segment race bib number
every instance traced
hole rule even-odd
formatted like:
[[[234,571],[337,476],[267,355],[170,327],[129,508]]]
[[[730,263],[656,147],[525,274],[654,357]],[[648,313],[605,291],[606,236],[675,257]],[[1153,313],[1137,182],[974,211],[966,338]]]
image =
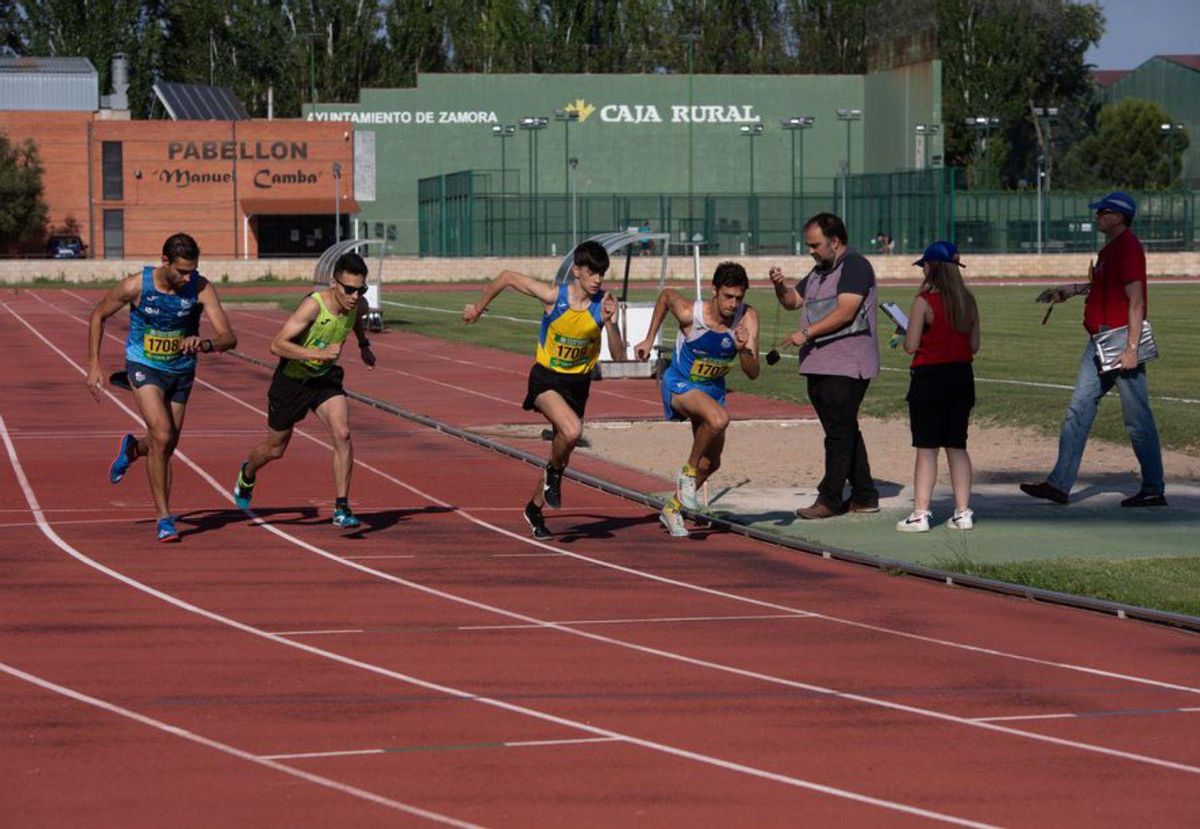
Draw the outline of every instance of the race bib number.
[[[701,383],[712,382],[726,376],[732,368],[732,358],[728,359],[698,357],[693,361],[689,379],[694,383]]]
[[[168,362],[173,360],[181,354],[183,341],[185,336],[183,331],[165,331],[150,329],[145,329],[143,336],[143,352],[149,360],[160,362]]]
[[[329,360],[307,360],[300,363],[312,373],[319,373],[329,368],[331,364]],[[315,349],[325,349],[329,343],[322,339],[316,338],[308,346]]]
[[[587,364],[594,354],[594,349],[599,345],[592,340],[567,337],[559,334],[554,334],[550,349],[549,363],[551,368],[566,369],[571,369]]]

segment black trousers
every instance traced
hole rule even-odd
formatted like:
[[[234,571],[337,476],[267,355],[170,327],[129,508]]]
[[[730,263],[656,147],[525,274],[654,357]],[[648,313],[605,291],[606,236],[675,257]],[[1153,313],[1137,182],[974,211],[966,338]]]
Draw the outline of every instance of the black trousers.
[[[878,501],[879,495],[872,478],[865,443],[858,424],[858,413],[870,380],[834,375],[807,375],[807,392],[825,432],[825,474],[819,485],[819,501],[832,509],[841,508],[844,484],[849,481],[851,489],[850,498],[855,502],[874,503]]]

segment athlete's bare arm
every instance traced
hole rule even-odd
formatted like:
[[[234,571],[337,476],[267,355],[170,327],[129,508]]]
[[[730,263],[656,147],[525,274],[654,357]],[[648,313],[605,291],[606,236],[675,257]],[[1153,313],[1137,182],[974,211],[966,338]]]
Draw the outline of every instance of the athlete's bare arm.
[[[665,288],[659,295],[656,301],[647,335],[635,348],[635,354],[639,360],[645,361],[649,358],[655,339],[668,311],[676,318],[685,337],[689,333],[693,322],[693,304],[673,288]]]
[[[547,283],[513,271],[505,270],[484,287],[479,300],[475,303],[466,305],[462,314],[462,321],[469,324],[478,320],[486,310],[489,304],[504,290],[510,288],[518,292],[537,299],[542,302],[546,311],[550,311],[557,299],[558,287],[551,283]]]
[[[759,329],[759,322],[756,310],[750,306],[746,306],[739,324],[733,330],[733,337],[738,349],[739,362],[742,370],[748,378],[752,380],[758,378],[760,371],[760,363],[758,355]]]
[[[140,295],[142,280],[141,273],[125,277],[119,283],[109,290],[92,311],[89,321],[89,367],[85,382],[86,387],[93,397],[99,400],[103,379],[103,374],[100,362],[101,346],[103,341],[105,321],[127,305],[131,303]]]
[[[320,309],[316,300],[311,295],[304,298],[298,307],[278,331],[271,343],[271,352],[280,357],[299,360],[317,360],[332,361],[338,358],[342,347],[341,343],[331,344],[322,349],[307,348],[293,341],[301,336],[318,316]]]
[[[210,338],[203,338],[196,336],[185,338],[181,346],[182,353],[194,353],[198,351],[226,351],[236,347],[237,339],[214,286],[209,280],[203,278],[203,283],[197,299],[203,306],[205,315],[213,331],[214,336]],[[205,347],[205,340],[210,344]]]
[[[355,321],[353,330],[358,344],[362,361],[372,371],[376,363],[376,357],[370,347],[364,326],[364,322],[369,312],[369,306],[365,297],[360,296],[357,303]]]

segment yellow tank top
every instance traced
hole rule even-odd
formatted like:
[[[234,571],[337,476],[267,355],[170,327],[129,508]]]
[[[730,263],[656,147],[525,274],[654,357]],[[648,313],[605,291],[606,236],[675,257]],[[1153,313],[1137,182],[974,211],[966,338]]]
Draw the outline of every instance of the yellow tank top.
[[[560,288],[554,309],[543,316],[536,355],[536,363],[556,372],[567,374],[588,374],[599,360],[601,340],[601,304],[603,292],[597,295],[585,310],[574,310],[569,307],[569,284],[563,284]]]
[[[356,310],[345,314],[337,314],[328,310],[319,293],[310,294],[317,302],[319,309],[318,314],[303,335],[294,341],[306,348],[320,349],[332,344],[339,344],[344,342],[353,328],[356,317]],[[337,361],[299,360],[285,359],[282,368],[283,374],[294,379],[304,380],[317,377],[327,373]]]

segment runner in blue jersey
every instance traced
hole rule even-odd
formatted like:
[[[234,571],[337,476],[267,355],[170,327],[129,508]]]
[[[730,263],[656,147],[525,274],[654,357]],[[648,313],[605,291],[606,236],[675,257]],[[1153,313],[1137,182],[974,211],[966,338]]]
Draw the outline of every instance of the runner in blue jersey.
[[[750,283],[742,265],[727,261],[718,266],[713,276],[713,294],[709,300],[689,301],[672,288],[662,290],[657,299],[646,338],[635,347],[637,358],[648,360],[656,337],[669,310],[680,326],[674,358],[660,379],[665,419],[691,421],[694,438],[689,458],[676,477],[676,494],[667,502],[659,518],[673,537],[688,536],[680,508],[698,509],[697,489],[719,468],[729,419],[725,406],[725,378],[736,362],[752,381],[759,375],[758,343],[759,325],[756,311],[743,302]]]
[[[171,475],[169,462],[179,439],[187,403],[194,380],[197,354],[228,350],[236,346],[236,337],[212,284],[197,272],[200,249],[193,238],[180,232],[164,242],[160,267],[146,266],[140,274],[129,275],[108,292],[92,311],[89,324],[89,368],[85,385],[98,401],[103,380],[101,357],[105,321],[128,304],[130,308],[130,327],[125,349],[126,374],[147,430],[141,439],[126,433],[110,469],[110,483],[117,484],[135,459],[146,456],[149,483],[159,517],[156,530],[160,542],[180,540],[169,507]],[[199,324],[202,312],[212,328],[212,337],[199,337]]]

